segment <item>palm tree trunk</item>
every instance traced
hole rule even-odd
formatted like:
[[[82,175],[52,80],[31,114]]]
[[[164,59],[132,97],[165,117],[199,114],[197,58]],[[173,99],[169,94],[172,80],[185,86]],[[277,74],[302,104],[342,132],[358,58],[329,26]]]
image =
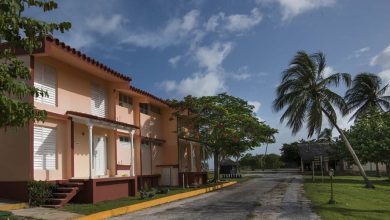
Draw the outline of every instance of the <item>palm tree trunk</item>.
[[[337,124],[328,113],[324,110],[322,110],[327,117],[328,117],[339,133],[345,145],[352,156],[356,165],[357,165],[361,175],[363,178],[365,182],[365,187],[368,188],[375,188],[374,186],[368,178],[356,154],[347,138],[344,133],[339,127]]]
[[[266,147],[264,157],[261,158],[261,163],[262,161],[261,166],[262,164],[262,170],[264,171],[265,170],[265,166],[264,161],[267,154],[268,144],[269,143],[266,143]]]
[[[219,158],[220,154],[219,156],[219,151],[215,150],[217,151],[214,151],[214,156],[213,154],[214,158],[214,182],[217,183],[219,179]]]

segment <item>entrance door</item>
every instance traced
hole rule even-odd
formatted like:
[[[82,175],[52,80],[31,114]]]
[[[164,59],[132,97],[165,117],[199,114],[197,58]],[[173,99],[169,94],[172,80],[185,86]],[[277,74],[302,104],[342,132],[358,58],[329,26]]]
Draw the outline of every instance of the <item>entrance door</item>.
[[[93,140],[94,146],[94,161],[95,175],[98,176],[102,176],[106,174],[106,138],[102,136],[94,136],[94,142]]]

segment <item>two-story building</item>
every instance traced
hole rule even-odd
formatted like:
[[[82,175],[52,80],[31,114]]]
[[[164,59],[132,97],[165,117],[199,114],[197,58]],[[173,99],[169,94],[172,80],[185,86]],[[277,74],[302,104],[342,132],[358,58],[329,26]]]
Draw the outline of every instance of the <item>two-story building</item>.
[[[20,54],[19,58],[30,68],[32,79],[30,83],[49,92],[47,97],[39,97],[30,100],[36,108],[48,111],[48,118],[43,122],[31,122],[23,128],[10,128],[0,132],[0,198],[28,200],[27,182],[33,180],[49,181],[60,185],[51,204],[55,207],[61,206],[71,200],[75,202],[95,202],[114,199],[135,194],[138,189],[148,186],[165,185],[179,185],[181,179],[187,179],[186,184],[205,182],[192,177],[206,174],[201,172],[201,147],[180,147],[181,142],[194,144],[186,140],[179,140],[177,133],[177,120],[172,115],[173,111],[165,101],[151,94],[130,85],[131,78],[112,69],[52,37],[47,37],[43,43],[43,47],[31,56]],[[182,163],[186,160],[190,163]]]

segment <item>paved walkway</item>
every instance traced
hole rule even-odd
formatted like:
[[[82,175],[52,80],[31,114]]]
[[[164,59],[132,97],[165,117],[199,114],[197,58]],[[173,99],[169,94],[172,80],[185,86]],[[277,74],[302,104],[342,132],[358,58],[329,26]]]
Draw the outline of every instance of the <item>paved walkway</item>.
[[[82,216],[81,215],[73,213],[62,211],[55,209],[48,208],[36,207],[37,208],[33,208],[14,210],[12,212],[13,214],[19,216],[32,218],[36,219],[53,220],[61,220],[72,219],[78,217]]]
[[[320,219],[310,208],[310,204],[303,194],[302,177],[301,175],[289,173],[269,173],[267,174],[262,174],[260,178],[256,178],[238,185],[200,196],[155,207],[129,214],[113,218],[114,219],[146,219],[150,220],[175,219],[211,219],[215,220],[222,219],[292,219]]]

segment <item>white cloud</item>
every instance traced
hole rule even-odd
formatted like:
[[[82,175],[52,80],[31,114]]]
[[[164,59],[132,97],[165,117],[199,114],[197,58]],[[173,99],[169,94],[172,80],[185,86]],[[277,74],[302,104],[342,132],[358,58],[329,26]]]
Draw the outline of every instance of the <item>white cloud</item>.
[[[208,20],[205,25],[206,31],[216,31],[220,30],[222,31],[237,32],[246,31],[252,28],[261,22],[263,17],[258,8],[253,8],[255,9],[252,9],[250,14],[235,14],[227,16],[223,13],[222,12],[216,15],[211,16]]]
[[[118,14],[115,14],[110,17],[106,17],[102,15],[100,15],[92,17],[87,18],[86,23],[86,25],[90,30],[95,31],[103,35],[112,33],[117,31],[122,28],[122,25],[127,21],[122,15]]]
[[[176,67],[177,63],[181,60],[181,56],[179,55],[177,56],[172,57],[167,61],[174,67]]]
[[[232,43],[228,42],[229,43],[223,43],[217,42],[208,47],[199,47],[195,53],[195,57],[200,67],[204,67],[208,69],[210,71],[217,71],[220,67],[223,61],[230,52],[231,52],[232,48]]]
[[[382,78],[384,84],[386,84],[390,83],[390,45],[388,45],[384,50],[375,56],[371,59],[370,65],[375,66],[379,65],[382,69],[382,71],[377,74]],[[390,91],[389,89],[386,93],[386,95],[390,95]]]
[[[294,17],[311,10],[317,9],[323,7],[328,7],[333,6],[336,2],[336,0],[273,0],[275,1],[269,0],[257,0],[256,2],[259,4],[270,4],[277,3],[281,9],[282,21],[286,21],[290,20]]]
[[[96,39],[88,34],[87,34],[82,31],[78,31],[77,29],[73,29],[73,31],[66,34],[61,37],[62,40],[72,47],[78,49],[87,47],[95,43]]]
[[[375,56],[371,59],[370,65],[374,66],[377,65],[381,66],[384,69],[390,69],[390,45],[388,45],[382,52]]]
[[[199,67],[204,68],[205,71],[197,72],[188,77],[178,81],[174,81],[170,80],[162,82],[160,85],[168,92],[174,92],[181,96],[192,95],[196,96],[213,95],[226,90],[225,82],[225,78],[226,74],[222,66],[224,59],[228,56],[232,49],[232,44],[229,42],[224,43],[216,42],[209,46],[205,46],[197,48],[193,55],[194,59],[198,63]]]
[[[336,71],[333,67],[329,66],[326,66],[323,72],[324,74],[324,76],[325,78],[335,73],[336,73]]]
[[[361,48],[357,50],[353,51],[353,53],[349,56],[348,57],[349,59],[354,58],[358,58],[364,55],[369,51],[370,51],[370,47],[365,47]]]
[[[232,77],[237,80],[245,80],[250,78],[253,76],[249,73],[235,73],[237,74],[233,74]]]
[[[205,96],[214,95],[225,90],[225,86],[223,74],[215,72],[208,72],[206,73],[196,73],[191,76],[184,79],[178,82],[174,81],[165,81],[160,85],[168,92],[175,92],[182,96],[190,95],[197,96]]]
[[[260,13],[259,9],[256,8],[252,9],[252,10],[250,15],[239,14],[231,15],[227,17],[226,29],[232,32],[241,31],[250,29],[261,22],[262,18],[262,14]]]
[[[164,47],[178,44],[185,39],[189,38],[194,30],[198,24],[199,12],[198,10],[192,10],[185,15],[181,18],[176,18],[171,20],[167,23],[165,27],[157,31],[148,32],[140,33],[129,33],[122,42],[124,43],[131,44],[141,47],[163,48]]]
[[[384,70],[377,74],[382,78],[383,81],[383,84],[390,84],[390,69],[385,69],[387,70]],[[387,90],[385,95],[390,95],[390,89]]]
[[[256,114],[257,114],[261,106],[261,103],[258,101],[248,101],[248,105],[249,104],[254,106],[253,112]]]

